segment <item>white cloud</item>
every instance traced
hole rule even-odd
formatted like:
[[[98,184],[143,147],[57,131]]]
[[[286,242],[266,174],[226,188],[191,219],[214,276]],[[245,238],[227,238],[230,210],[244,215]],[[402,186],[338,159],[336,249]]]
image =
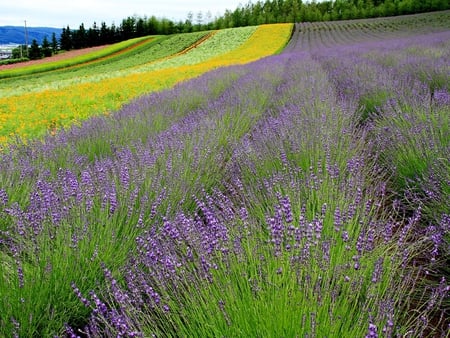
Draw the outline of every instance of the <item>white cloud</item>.
[[[200,10],[204,15],[209,11],[214,16],[223,14],[226,9],[234,10],[243,1],[223,1],[219,4],[210,0],[183,1],[179,0],[159,0],[155,1],[135,0],[82,0],[68,1],[46,0],[13,0],[0,4],[0,26],[9,25],[22,26],[25,19],[29,27],[43,26],[61,28],[68,25],[72,28],[77,28],[82,22],[89,28],[95,22],[99,24],[104,21],[108,26],[114,21],[117,25],[125,18],[131,15],[164,17],[176,21],[186,19],[188,12],[193,12],[195,16]]]

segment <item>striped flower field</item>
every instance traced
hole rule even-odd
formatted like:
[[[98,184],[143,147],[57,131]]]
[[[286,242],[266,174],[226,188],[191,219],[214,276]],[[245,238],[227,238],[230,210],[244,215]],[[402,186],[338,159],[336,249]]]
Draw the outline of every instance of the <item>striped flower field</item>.
[[[4,147],[0,154],[0,337],[448,337],[450,327],[449,269],[450,193],[450,92],[448,67],[450,58],[450,11],[421,15],[340,22],[251,27],[242,30],[243,39],[229,50],[196,63],[194,55],[202,48],[146,65],[134,65],[135,73],[51,89],[2,97],[1,127],[17,116],[20,104],[23,131],[11,125],[9,131],[28,138],[12,140],[4,133]],[[179,59],[183,64],[151,71],[147,67]],[[227,31],[214,33],[203,43],[221,36]]]
[[[13,78],[4,84],[5,88],[0,96],[0,145],[16,137],[25,139],[45,136],[48,132],[53,133],[56,129],[65,128],[88,117],[116,110],[131,99],[147,92],[160,90],[168,88],[179,82],[195,77],[215,68],[240,63],[247,63],[280,51],[284,46],[289,38],[292,27],[289,23],[265,26],[229,29],[218,32],[196,47],[185,53],[180,53],[179,45],[186,48],[197,40],[202,34],[185,34],[180,38],[176,36],[151,45],[147,54],[147,63],[136,64],[136,56],[132,54],[121,62],[108,63],[106,66],[91,64],[81,68],[73,74],[71,69],[39,78],[36,82],[33,78]],[[171,41],[177,41],[177,45]]]

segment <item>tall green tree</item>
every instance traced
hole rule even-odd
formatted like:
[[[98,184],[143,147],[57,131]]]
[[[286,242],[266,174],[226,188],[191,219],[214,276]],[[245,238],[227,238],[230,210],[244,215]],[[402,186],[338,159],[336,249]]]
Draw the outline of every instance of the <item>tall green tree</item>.
[[[29,59],[34,60],[39,59],[42,57],[41,54],[41,48],[40,48],[36,39],[33,39],[30,47],[28,55]]]
[[[147,20],[144,16],[144,18],[140,17],[141,18],[137,18],[136,23],[135,34],[137,37],[141,37],[146,35],[150,35],[151,34],[147,32],[147,26],[146,24]]]
[[[89,28],[87,32],[87,41],[86,45],[89,47],[100,45],[100,43],[99,39],[100,33],[98,28],[96,22],[94,22],[92,27]]]
[[[153,35],[158,34],[158,31],[159,21],[153,14],[147,21],[146,26],[146,31],[148,35]]]
[[[47,38],[47,36],[46,35],[43,39],[42,45],[41,48],[41,55],[45,57],[49,57],[52,56],[52,51],[50,43]]]
[[[134,37],[136,22],[136,18],[134,17],[127,17],[127,18],[123,20],[120,26],[121,40],[126,40]]]
[[[52,53],[54,54],[57,53],[58,49],[58,42],[56,36],[56,35],[53,31],[52,35],[51,44]]]
[[[102,22],[101,25],[99,33],[99,43],[102,44],[109,44],[111,41],[112,40],[111,35],[111,31],[109,27],[108,28],[105,22]]]
[[[73,32],[73,47],[76,49],[83,48],[87,46],[87,33],[83,23],[81,23],[79,29]]]
[[[62,50],[70,51],[73,47],[72,34],[69,26],[66,27],[68,28],[63,28],[62,31],[60,38],[60,46]]]

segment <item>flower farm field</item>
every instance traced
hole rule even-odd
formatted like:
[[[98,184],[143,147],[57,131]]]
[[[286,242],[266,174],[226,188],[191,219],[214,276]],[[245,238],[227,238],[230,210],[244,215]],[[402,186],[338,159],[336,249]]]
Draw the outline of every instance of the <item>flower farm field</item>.
[[[1,79],[0,124],[3,148],[0,152],[0,337],[446,337],[450,334],[449,264],[450,242],[450,73],[450,11],[391,18],[263,26],[152,38],[122,53],[65,69]]]
[[[2,80],[0,99],[0,144],[16,136],[23,138],[38,137],[61,127],[67,127],[76,122],[97,114],[117,109],[127,101],[146,92],[168,88],[176,83],[199,75],[209,70],[230,64],[250,62],[256,59],[275,53],[283,48],[289,38],[292,28],[291,23],[267,26],[238,28],[222,30],[210,35],[194,48],[188,48],[206,34],[204,33],[183,34],[158,38],[145,45],[145,49],[138,55],[131,50],[112,63],[108,58],[99,62],[93,62],[79,68],[46,73]]]
[[[37,75],[32,72],[26,76],[21,76],[20,79],[14,78],[4,81],[1,86],[2,90],[2,96],[8,96],[32,92],[30,91],[38,92],[44,89],[54,88],[57,89],[73,84],[92,82],[96,80],[103,74],[103,78],[110,77],[117,77],[114,72],[127,70],[129,68],[156,61],[162,58],[169,57],[188,48],[201,38],[207,36],[207,32],[200,32],[189,34],[181,34],[169,36],[157,36],[148,38],[146,42],[138,46],[138,48],[133,48],[126,53],[119,53],[118,55],[92,60],[91,55],[84,56],[87,62],[80,63],[75,67],[71,67],[69,72],[66,67],[62,67],[59,71]],[[11,87],[11,82],[15,85]]]

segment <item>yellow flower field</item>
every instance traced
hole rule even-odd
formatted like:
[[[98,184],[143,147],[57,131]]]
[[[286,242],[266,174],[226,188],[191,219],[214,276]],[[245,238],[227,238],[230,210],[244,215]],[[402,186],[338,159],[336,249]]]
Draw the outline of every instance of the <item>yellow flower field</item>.
[[[133,74],[128,75],[117,78],[111,78],[99,81],[74,85],[57,90],[48,90],[9,97],[0,98],[0,144],[4,144],[17,136],[25,140],[30,138],[41,137],[46,134],[55,132],[58,128],[66,127],[95,115],[105,114],[118,109],[125,103],[136,97],[149,92],[170,88],[177,83],[194,77],[216,68],[236,64],[244,64],[279,52],[286,44],[291,34],[292,24],[274,24],[259,26],[246,42],[236,49],[218,57],[214,57],[205,62],[197,64]]]

